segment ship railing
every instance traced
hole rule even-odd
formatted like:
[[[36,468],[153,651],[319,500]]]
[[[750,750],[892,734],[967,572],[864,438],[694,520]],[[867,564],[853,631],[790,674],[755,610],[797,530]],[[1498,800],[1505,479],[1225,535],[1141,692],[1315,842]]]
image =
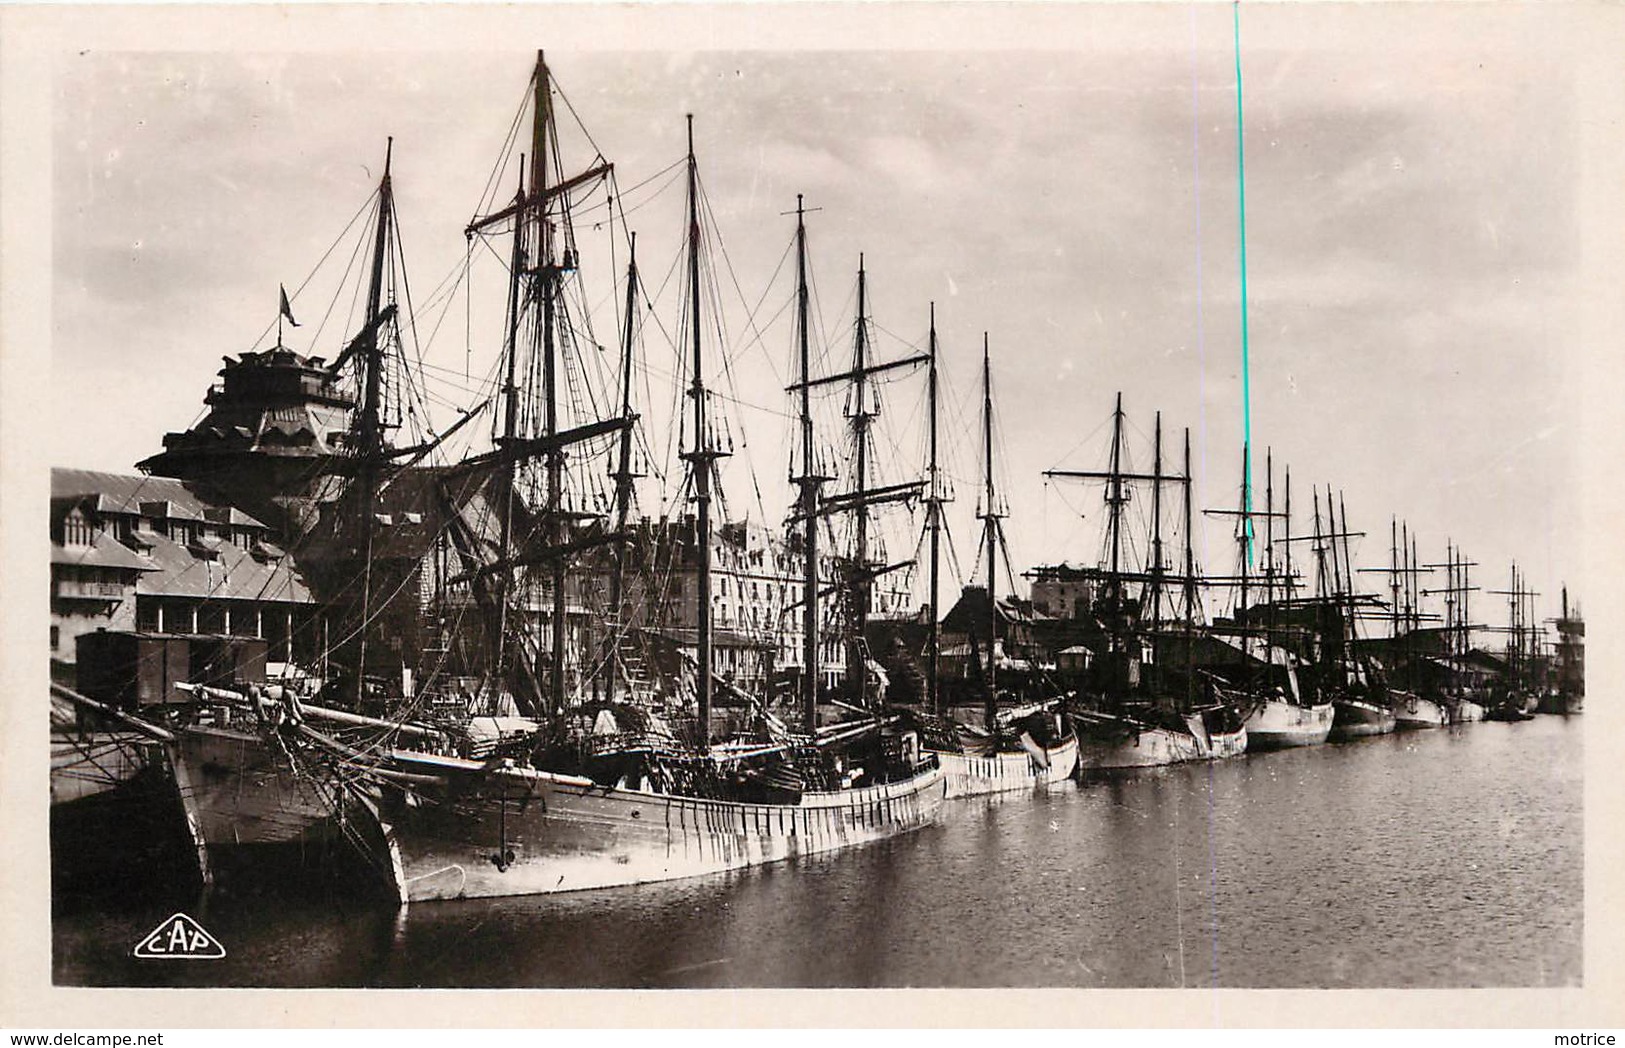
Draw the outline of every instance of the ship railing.
[[[681,748],[674,738],[664,734],[644,731],[589,735],[582,737],[581,744],[583,755],[590,757],[595,757],[618,753],[646,752],[655,753],[675,753]]]

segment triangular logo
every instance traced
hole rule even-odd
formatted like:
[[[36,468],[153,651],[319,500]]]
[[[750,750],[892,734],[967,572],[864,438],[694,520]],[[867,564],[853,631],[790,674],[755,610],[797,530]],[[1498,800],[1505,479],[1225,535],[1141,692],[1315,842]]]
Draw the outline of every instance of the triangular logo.
[[[177,913],[161,923],[134,948],[133,955],[138,958],[155,959],[218,959],[227,956],[224,946],[204,929],[192,918],[183,913]]]

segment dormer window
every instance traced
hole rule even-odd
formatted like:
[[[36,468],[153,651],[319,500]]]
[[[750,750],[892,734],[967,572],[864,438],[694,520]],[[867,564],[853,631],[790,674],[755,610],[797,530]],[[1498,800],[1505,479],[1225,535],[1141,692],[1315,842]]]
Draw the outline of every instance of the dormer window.
[[[74,508],[65,516],[63,524],[63,540],[65,546],[80,547],[91,545],[94,537],[93,529],[80,509]]]
[[[262,540],[255,543],[252,548],[252,556],[261,563],[274,563],[281,560],[285,552],[277,546]]]

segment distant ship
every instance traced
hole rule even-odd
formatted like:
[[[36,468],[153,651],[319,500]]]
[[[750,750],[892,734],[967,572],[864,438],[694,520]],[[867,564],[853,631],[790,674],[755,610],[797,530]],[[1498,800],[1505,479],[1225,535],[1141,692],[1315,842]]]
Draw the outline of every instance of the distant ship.
[[[1232,640],[1245,668],[1231,672],[1236,706],[1244,712],[1249,751],[1256,751],[1316,745],[1326,741],[1333,727],[1334,705],[1308,688],[1302,672],[1302,653],[1311,635],[1298,621],[1297,581],[1292,561],[1291,469],[1285,471],[1284,509],[1275,510],[1272,451],[1266,450],[1265,500],[1262,510],[1255,507],[1251,479],[1250,448],[1243,446],[1241,493],[1235,510],[1208,510],[1209,514],[1236,518],[1237,576],[1230,582],[1237,587],[1236,611],[1231,620]],[[1259,520],[1263,522],[1262,571],[1252,567]],[[1248,598],[1257,591],[1262,599],[1255,605]],[[1281,538],[1277,543],[1277,521],[1281,523]]]
[[[1082,678],[1083,688],[1069,708],[1079,743],[1079,768],[1085,774],[1240,756],[1249,746],[1242,712],[1225,692],[1197,673],[1191,657],[1203,634],[1191,532],[1190,447],[1186,431],[1183,474],[1169,474],[1163,469],[1161,415],[1156,418],[1152,471],[1144,474],[1125,467],[1122,398],[1118,393],[1114,409],[1110,457],[1106,471],[1048,470],[1045,476],[1105,482],[1107,563],[1076,572],[1091,581],[1090,615],[1104,641]],[[1146,561],[1136,572],[1125,562],[1124,510],[1133,487],[1150,485],[1151,503]],[[1183,492],[1184,564],[1178,571],[1164,553],[1162,490],[1173,483]]]
[[[1566,586],[1562,590],[1561,616],[1554,622],[1558,637],[1555,652],[1555,680],[1543,697],[1540,708],[1541,712],[1571,715],[1583,712],[1585,692],[1584,668],[1585,624],[1577,605],[1571,607]]]

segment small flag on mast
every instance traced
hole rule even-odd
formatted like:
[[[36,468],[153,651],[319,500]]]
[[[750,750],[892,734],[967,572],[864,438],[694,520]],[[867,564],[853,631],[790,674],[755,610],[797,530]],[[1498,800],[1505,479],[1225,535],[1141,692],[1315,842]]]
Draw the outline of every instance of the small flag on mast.
[[[289,301],[284,287],[279,284],[280,300],[280,314],[287,319],[290,325],[296,327],[300,326],[298,322],[294,319]]]

